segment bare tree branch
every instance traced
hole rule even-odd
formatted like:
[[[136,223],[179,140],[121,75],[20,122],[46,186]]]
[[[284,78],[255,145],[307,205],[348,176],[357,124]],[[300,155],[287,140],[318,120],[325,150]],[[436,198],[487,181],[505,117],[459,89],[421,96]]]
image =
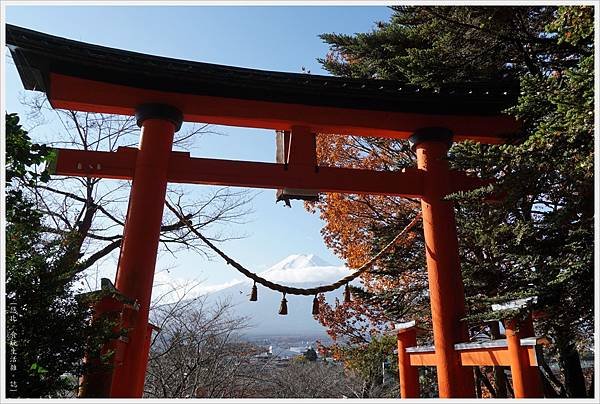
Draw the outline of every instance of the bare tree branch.
[[[119,248],[126,216],[131,181],[124,181],[77,177],[69,178],[53,176],[50,182],[30,189],[42,212],[46,214],[45,229],[49,236],[70,237],[69,242],[73,250],[71,258],[79,261],[79,267],[84,270]],[[29,110],[28,119],[37,123],[34,141],[42,143],[86,150],[103,150],[114,151],[123,146],[135,146],[139,137],[139,130],[133,117],[129,117],[72,111],[52,110],[44,96],[23,99]],[[170,185],[166,197],[182,210],[190,221],[216,241],[223,241],[241,236],[221,233],[220,225],[242,223],[249,212],[248,205],[254,195],[244,191],[234,191],[229,188],[217,188],[204,193],[205,188]],[[161,227],[160,248],[172,254],[185,250],[191,250],[205,257],[210,257],[204,246],[193,237],[186,225],[167,212]],[[184,130],[178,132],[174,143],[176,147],[193,148],[196,140],[209,133],[217,133],[208,124],[184,125]],[[39,136],[41,125],[55,121],[65,129],[44,139]]]

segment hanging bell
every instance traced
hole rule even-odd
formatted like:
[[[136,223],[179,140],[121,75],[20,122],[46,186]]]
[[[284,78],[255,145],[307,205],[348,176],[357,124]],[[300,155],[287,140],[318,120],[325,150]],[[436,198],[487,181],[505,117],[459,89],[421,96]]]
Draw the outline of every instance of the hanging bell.
[[[285,297],[285,292],[281,301],[279,312],[279,315],[286,315],[288,314],[287,301]]]
[[[351,296],[350,289],[348,284],[346,284],[344,294],[344,302],[347,303],[351,302]]]
[[[256,281],[252,287],[251,294],[249,301],[257,301],[257,290]]]
[[[313,300],[312,311],[312,315],[315,316],[319,315],[319,301],[317,296],[316,294]]]

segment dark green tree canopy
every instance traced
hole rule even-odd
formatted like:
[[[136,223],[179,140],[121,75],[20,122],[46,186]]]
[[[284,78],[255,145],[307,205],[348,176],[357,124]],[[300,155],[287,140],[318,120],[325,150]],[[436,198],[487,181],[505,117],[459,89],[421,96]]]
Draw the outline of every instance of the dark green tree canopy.
[[[391,8],[395,11],[389,22],[380,22],[372,32],[347,35],[328,33],[320,36],[331,47],[326,59],[319,59],[325,68],[333,74],[351,77],[393,79],[428,86],[450,82],[472,82],[510,77],[517,78],[526,73],[537,74],[576,66],[578,55],[592,55],[593,23],[573,34],[570,41],[560,39],[560,27],[547,27],[556,18],[556,7],[426,7],[400,6]],[[565,19],[566,24],[573,23],[568,15]]]

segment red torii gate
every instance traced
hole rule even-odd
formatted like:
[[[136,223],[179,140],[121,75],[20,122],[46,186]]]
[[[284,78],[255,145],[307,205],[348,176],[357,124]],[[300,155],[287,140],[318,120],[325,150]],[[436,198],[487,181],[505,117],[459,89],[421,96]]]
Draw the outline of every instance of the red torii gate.
[[[538,369],[542,346],[550,343],[547,337],[534,337],[533,318],[531,312],[523,319],[506,318],[502,320],[506,331],[504,337],[487,341],[456,343],[453,348],[457,355],[460,365],[464,367],[477,366],[497,366],[510,368],[513,385],[514,398],[544,398],[543,386]],[[402,398],[418,398],[421,394],[417,366],[438,366],[439,362],[435,346],[417,346],[417,335],[425,333],[425,329],[418,327],[417,320],[395,325],[395,329],[386,333],[397,337],[397,342],[399,377],[400,392]]]
[[[149,347],[148,314],[167,182],[171,182],[268,188],[286,188],[332,192],[397,195],[421,198],[438,380],[440,397],[472,397],[474,393],[472,372],[462,366],[453,345],[467,339],[467,331],[460,321],[465,311],[464,294],[460,268],[453,204],[443,199],[448,193],[476,188],[489,182],[449,170],[446,154],[453,141],[471,140],[487,143],[504,143],[521,130],[519,123],[500,112],[515,102],[519,90],[514,84],[498,83],[460,84],[434,89],[425,89],[385,80],[363,80],[254,70],[185,61],[130,52],[83,43],[7,25],[7,42],[25,88],[45,92],[53,108],[136,116],[141,132],[139,149],[121,148],[115,153],[59,149],[55,174],[133,180],[115,284],[117,291],[136,303],[127,343],[119,344],[115,355],[119,360],[101,394],[112,397],[142,397]],[[184,121],[281,130],[291,133],[288,164],[263,163],[191,158],[189,153],[171,152],[173,137]],[[314,142],[315,133],[332,133],[411,140],[416,150],[418,166],[397,173],[317,166]]]

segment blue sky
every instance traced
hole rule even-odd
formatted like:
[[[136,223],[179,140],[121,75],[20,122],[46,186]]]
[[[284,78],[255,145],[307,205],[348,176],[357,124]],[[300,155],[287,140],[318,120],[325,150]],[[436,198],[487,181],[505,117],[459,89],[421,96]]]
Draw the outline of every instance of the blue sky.
[[[350,7],[300,6],[296,7],[180,6],[131,7],[123,6],[6,6],[6,22],[55,35],[92,43],[151,54],[198,61],[269,70],[300,72],[303,66],[314,74],[325,74],[316,59],[325,56],[329,48],[317,36],[323,32],[352,33],[373,30],[376,21],[387,21],[392,12],[386,7]],[[342,263],[325,247],[319,232],[323,225],[317,216],[306,212],[298,201],[290,210],[274,203],[275,191],[261,190],[252,203],[253,212],[247,219],[249,223],[229,229],[235,234],[245,234],[245,238],[224,243],[222,247],[243,264],[257,271],[263,270],[292,253],[313,253],[334,264]],[[275,150],[274,134],[270,131],[225,127],[217,127],[218,131],[227,135],[203,137],[193,155],[198,156],[263,161],[273,161]],[[207,284],[222,283],[241,276],[218,259],[210,262],[192,253],[181,253],[176,258],[161,256],[158,267],[169,266],[177,278],[204,278]],[[6,108],[8,112],[26,112],[18,101],[24,92],[12,63],[6,63]],[[34,129],[32,136],[42,136],[44,131],[53,130],[52,124]],[[106,266],[114,265],[107,261]]]

